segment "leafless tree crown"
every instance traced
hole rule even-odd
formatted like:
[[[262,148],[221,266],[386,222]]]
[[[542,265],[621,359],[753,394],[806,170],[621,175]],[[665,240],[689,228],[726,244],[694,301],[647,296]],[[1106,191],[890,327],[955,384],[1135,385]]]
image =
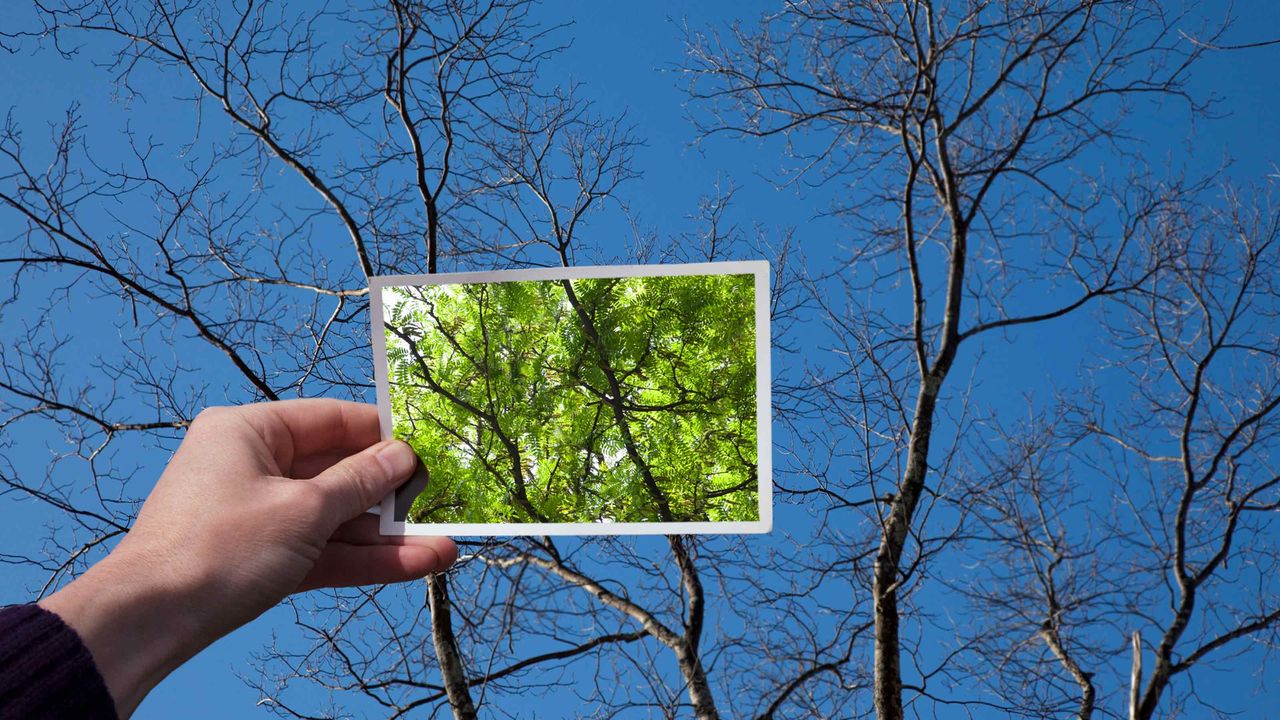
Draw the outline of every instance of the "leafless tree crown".
[[[543,71],[573,34],[527,0],[419,0],[307,8],[278,3],[81,0],[36,5],[35,26],[3,30],[5,50],[54,52],[108,76],[121,107],[150,116],[107,135],[76,106],[47,134],[8,117],[0,133],[0,260],[15,288],[0,304],[0,479],[6,504],[21,502],[50,527],[46,539],[0,553],[0,562],[51,592],[126,533],[161,450],[172,449],[199,407],[307,394],[370,398],[366,278],[373,274],[608,261],[618,256],[617,227],[629,228],[626,252],[642,261],[720,259],[767,253],[776,265],[778,528],[770,538],[532,539],[467,541],[457,569],[417,585],[310,594],[290,601],[296,624],[243,672],[280,717],[525,716],[551,696],[591,717],[873,717],[888,720],[961,711],[973,717],[1159,717],[1198,713],[1225,699],[1194,684],[1198,668],[1264,663],[1280,620],[1275,541],[1280,371],[1277,222],[1268,190],[1162,171],[1133,119],[1157,106],[1174,118],[1207,117],[1210,104],[1186,88],[1221,31],[1151,1],[1028,2],[819,0],[787,3],[755,22],[689,31],[678,75],[689,81],[690,115],[705,141],[779,152],[778,184],[803,196],[835,238],[778,227],[766,208],[743,208],[728,177],[655,232],[626,210],[642,130],[591,105],[589,92]],[[1027,391],[1025,405],[994,400],[990,370],[1037,334],[1096,317],[1102,349],[1062,359],[1077,377]],[[82,311],[94,333],[70,332],[67,313]]]

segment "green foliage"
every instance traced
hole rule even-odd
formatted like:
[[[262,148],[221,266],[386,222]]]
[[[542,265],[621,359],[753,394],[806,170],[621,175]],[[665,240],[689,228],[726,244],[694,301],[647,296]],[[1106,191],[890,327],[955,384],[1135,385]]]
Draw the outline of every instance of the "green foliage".
[[[384,289],[384,301],[394,435],[413,445],[430,473],[430,483],[409,508],[410,521],[443,523],[556,522],[739,521],[758,519],[756,432],[754,278],[750,275],[687,276],[511,282]]]

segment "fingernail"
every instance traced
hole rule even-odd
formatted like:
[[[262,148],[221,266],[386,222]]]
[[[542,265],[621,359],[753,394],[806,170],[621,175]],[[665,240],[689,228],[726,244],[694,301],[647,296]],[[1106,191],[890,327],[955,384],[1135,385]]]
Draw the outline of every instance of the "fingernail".
[[[418,459],[414,451],[407,443],[400,441],[390,441],[385,447],[378,451],[376,457],[393,478],[399,479],[408,477],[416,467]]]

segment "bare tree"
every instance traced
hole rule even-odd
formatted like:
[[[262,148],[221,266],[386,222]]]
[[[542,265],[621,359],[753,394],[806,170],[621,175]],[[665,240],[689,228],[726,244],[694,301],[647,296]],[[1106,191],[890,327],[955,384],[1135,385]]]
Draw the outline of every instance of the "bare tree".
[[[964,637],[954,682],[980,681],[1012,713],[1028,717],[1057,717],[1070,710],[1079,719],[1103,715],[1146,718],[1194,713],[1196,704],[1223,715],[1233,712],[1216,693],[1203,694],[1194,677],[1227,656],[1240,666],[1256,666],[1271,651],[1280,619],[1280,590],[1269,576],[1277,557],[1273,520],[1279,485],[1272,467],[1277,407],[1276,264],[1277,215],[1272,207],[1229,187],[1218,198],[1203,190],[1156,213],[1144,234],[1165,249],[1166,263],[1136,292],[1128,294],[1105,315],[1112,342],[1094,362],[1086,388],[1063,393],[1049,410],[1028,402],[1029,420],[1010,429],[992,423],[979,441],[984,481],[970,492],[978,528],[965,541],[974,571],[942,581],[970,602],[977,622]]]
[[[178,172],[155,137],[138,137],[124,162],[88,144],[74,115],[57,138],[55,161],[39,172],[28,167],[19,128],[6,127],[3,203],[24,227],[4,247],[20,289],[36,272],[60,273],[62,296],[38,313],[29,340],[5,357],[5,425],[45,421],[78,429],[68,441],[90,471],[70,481],[35,483],[24,470],[4,473],[12,491],[35,499],[83,528],[74,547],[60,529],[42,565],[56,586],[127,529],[144,487],[133,468],[106,467],[103,448],[130,433],[171,448],[197,407],[223,398],[235,402],[302,394],[369,395],[366,275],[441,270],[475,264],[572,264],[580,247],[596,253],[606,244],[583,238],[592,216],[609,211],[620,186],[636,177],[630,158],[637,141],[622,119],[597,116],[576,90],[538,79],[539,62],[560,47],[553,29],[537,25],[525,0],[406,3],[301,12],[248,0],[236,4],[76,2],[42,9],[39,36],[68,57],[109,47],[104,63],[123,96],[140,102],[157,76],[182,85],[191,122],[178,147],[188,163]],[[292,600],[299,638],[270,647],[261,655],[262,676],[246,678],[263,692],[263,703],[284,717],[343,716],[349,703],[395,717],[427,712],[474,718],[483,706],[503,713],[498,697],[587,686],[570,668],[591,667],[602,715],[653,708],[669,716],[719,717],[712,666],[747,644],[738,637],[761,629],[722,630],[708,600],[762,587],[739,543],[671,537],[661,551],[620,541],[463,542],[468,551],[453,573],[428,579],[425,598],[402,588],[367,588]],[[68,369],[57,364],[48,321],[63,301],[114,297],[133,322],[120,325],[127,352],[110,366]],[[746,238],[717,224],[725,204],[709,205],[705,257],[740,253]],[[110,208],[133,199],[152,201],[154,217],[122,221]],[[183,359],[160,365],[155,346],[177,336]],[[318,707],[316,687],[340,694],[329,707]],[[95,385],[91,378],[105,374],[121,385]],[[648,688],[616,679],[645,677]],[[793,647],[790,662],[808,669]]]
[[[1116,547],[1110,542],[1109,503],[1095,502],[1080,480],[1087,470],[1075,464],[1067,419],[1051,416],[1028,401],[1027,419],[1010,430],[992,421],[978,441],[982,482],[972,484],[968,497],[975,509],[966,542],[973,571],[939,580],[972,605],[973,623],[960,631],[957,647],[962,649],[950,674],[953,684],[977,683],[1011,715],[1032,718],[1074,717],[1083,720],[1108,713],[1107,691],[1115,699],[1122,688],[1107,675],[1108,664],[1119,649],[1112,638],[1121,636],[1126,609],[1121,590],[1133,582],[1118,570],[1124,565]]]
[[[385,12],[371,11],[363,36],[332,55],[317,38],[336,18],[324,11],[298,17],[251,1],[227,8],[194,5],[87,3],[47,10],[43,19],[58,44],[80,33],[105,34],[119,40],[120,52],[111,65],[121,88],[136,93],[148,68],[178,71],[191,81],[197,110],[213,105],[250,142],[224,151],[209,161],[208,174],[219,164],[245,159],[262,183],[272,160],[284,164],[318,195],[346,232],[360,274],[437,267],[446,236],[453,256],[485,249],[469,246],[463,209],[478,184],[467,174],[481,159],[480,131],[495,122],[503,96],[535,94],[530,81],[538,60],[555,47],[541,47],[543,32],[528,21],[528,5],[518,2],[414,4],[390,3]],[[276,399],[289,390],[337,385],[352,389],[367,385],[368,367],[344,361],[362,333],[339,329],[364,314],[363,289],[348,290],[352,276],[298,278],[285,259],[302,255],[292,246],[298,229],[283,232],[268,256],[275,272],[261,270],[260,250],[218,226],[201,227],[206,246],[175,259],[168,243],[190,245],[180,222],[190,206],[203,200],[204,186],[172,191],[163,180],[153,181],[176,208],[156,244],[170,264],[157,280],[123,269],[92,240],[66,233],[65,180],[53,178],[43,187],[20,183],[28,196],[5,199],[32,224],[28,254],[9,259],[24,269],[46,262],[79,268],[86,260],[61,254],[68,243],[88,255],[87,267],[120,283],[133,303],[149,299],[167,313],[183,313],[206,341],[223,351],[261,398]],[[227,290],[245,286],[282,287],[336,298],[335,306],[319,331],[302,317],[294,328],[263,326],[271,305],[230,307],[228,321],[206,320],[204,307],[218,304],[209,287]],[[459,717],[474,716],[449,618],[447,578],[435,577],[427,583],[436,647],[449,697]],[[349,163],[324,140],[334,126],[362,127],[372,118],[386,134],[369,136],[373,150]],[[296,379],[283,387],[276,379],[278,360],[261,352],[270,336],[299,345]],[[137,151],[142,177],[108,172],[101,185],[115,192],[119,183],[151,181],[146,151]],[[414,195],[422,212],[416,223],[412,207]],[[115,533],[126,523],[113,520]],[[11,153],[22,174],[21,158]]]
[[[962,528],[962,480],[951,470],[956,454],[936,447],[963,431],[967,402],[948,403],[942,392],[965,346],[982,345],[992,333],[1063,317],[1100,298],[1124,295],[1141,287],[1164,260],[1144,253],[1134,235],[1142,220],[1177,191],[1157,189],[1123,198],[1121,219],[1106,219],[1105,199],[1124,192],[1074,174],[1091,147],[1131,155],[1122,124],[1126,106],[1145,98],[1187,98],[1183,85],[1200,50],[1176,43],[1175,18],[1154,2],[1025,3],[833,0],[790,4],[751,30],[735,24],[725,35],[696,33],[688,38],[691,91],[711,113],[702,123],[705,133],[785,139],[792,180],[829,188],[830,212],[846,220],[860,237],[834,273],[813,279],[814,292],[845,364],[815,369],[791,411],[807,418],[833,407],[838,433],[813,438],[836,448],[838,475],[823,457],[810,469],[811,482],[790,491],[834,513],[854,512],[871,530],[875,551],[868,554],[858,534],[840,540],[832,551],[868,584],[874,627],[874,709],[881,720],[903,719],[909,695],[940,700],[927,686],[941,667],[904,669],[903,610],[931,558],[941,552]],[[832,287],[844,289],[844,303],[832,299]],[[949,406],[957,419],[944,426]]]
[[[1131,595],[1127,630],[1142,638],[1141,652],[1152,660],[1135,663],[1133,716],[1152,719],[1199,698],[1185,677],[1223,657],[1274,646],[1280,626],[1280,590],[1272,572],[1280,555],[1275,539],[1275,512],[1280,506],[1280,478],[1274,469],[1280,416],[1280,341],[1275,330],[1280,270],[1280,216],[1270,204],[1227,187],[1221,197],[1182,204],[1166,215],[1162,240],[1174,251],[1172,263],[1148,281],[1143,294],[1130,297],[1111,324],[1118,345],[1126,350],[1130,406],[1096,402],[1077,406],[1079,433],[1097,442],[1092,466],[1122,490],[1122,513],[1115,540],[1129,551],[1128,573],[1147,582],[1131,580],[1124,589]]]

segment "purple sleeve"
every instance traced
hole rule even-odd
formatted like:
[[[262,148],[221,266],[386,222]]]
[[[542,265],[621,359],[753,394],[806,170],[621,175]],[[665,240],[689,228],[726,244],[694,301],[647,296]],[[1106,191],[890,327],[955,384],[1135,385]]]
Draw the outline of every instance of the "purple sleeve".
[[[114,703],[89,651],[74,630],[56,615],[34,604],[0,608],[0,720],[80,718],[88,720],[117,720]]]

